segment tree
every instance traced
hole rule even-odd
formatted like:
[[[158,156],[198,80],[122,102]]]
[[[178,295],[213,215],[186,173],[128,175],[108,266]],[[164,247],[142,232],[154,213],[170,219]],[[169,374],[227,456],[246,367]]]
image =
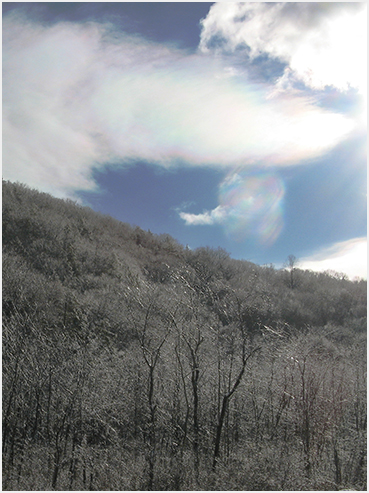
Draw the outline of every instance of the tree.
[[[238,371],[234,380],[230,384],[229,390],[223,395],[220,412],[216,429],[216,434],[214,448],[212,468],[215,471],[219,458],[220,452],[220,448],[221,438],[224,422],[228,408],[230,400],[236,391],[240,384],[242,380],[246,367],[248,360],[252,357],[254,353],[261,349],[260,347],[255,348],[248,353],[246,351],[246,344],[243,342],[242,347],[241,365]]]
[[[292,254],[290,254],[287,259],[284,265],[288,270],[290,275],[289,278],[289,288],[294,289],[296,285],[295,274],[296,266],[298,262],[296,257]]]
[[[230,258],[224,251],[208,249],[184,250],[168,237],[158,237],[81,207],[14,184],[3,184],[3,490],[12,490],[162,490],[299,490],[366,489],[366,281],[351,281],[337,274],[297,270],[295,257],[290,255],[285,268],[280,270]]]

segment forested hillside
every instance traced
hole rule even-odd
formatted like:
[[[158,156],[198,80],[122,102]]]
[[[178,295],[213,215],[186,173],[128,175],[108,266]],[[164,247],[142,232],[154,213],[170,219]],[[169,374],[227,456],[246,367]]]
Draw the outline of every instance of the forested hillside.
[[[366,490],[366,280],[350,281],[340,274],[303,271],[293,266],[285,271],[232,259],[224,250],[185,248],[168,235],[156,235],[120,222],[69,201],[60,200],[18,184],[3,183],[3,490],[324,490],[347,489]]]

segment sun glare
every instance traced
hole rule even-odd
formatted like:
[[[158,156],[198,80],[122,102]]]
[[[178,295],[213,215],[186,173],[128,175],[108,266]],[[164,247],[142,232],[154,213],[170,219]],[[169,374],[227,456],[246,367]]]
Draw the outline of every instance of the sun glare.
[[[367,54],[366,31],[366,8],[355,13],[347,12],[326,21],[323,38],[320,31],[313,30],[308,33],[305,40],[298,46],[291,60],[291,68],[297,72],[308,85],[319,88],[323,88],[328,85],[333,85],[341,90],[346,90],[352,87],[356,88],[361,95],[366,95],[367,82],[366,67]]]

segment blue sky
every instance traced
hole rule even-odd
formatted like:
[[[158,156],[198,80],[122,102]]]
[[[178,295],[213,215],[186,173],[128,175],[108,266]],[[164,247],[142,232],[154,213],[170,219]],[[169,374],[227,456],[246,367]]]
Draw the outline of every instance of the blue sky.
[[[298,257],[301,267],[316,270],[331,269],[366,278],[366,58],[366,3],[175,3],[138,2],[130,3],[45,3],[3,3],[3,178],[24,183],[57,196],[71,198],[118,219],[157,233],[168,233],[188,247],[208,246],[225,248],[233,257],[280,267],[290,253]]]

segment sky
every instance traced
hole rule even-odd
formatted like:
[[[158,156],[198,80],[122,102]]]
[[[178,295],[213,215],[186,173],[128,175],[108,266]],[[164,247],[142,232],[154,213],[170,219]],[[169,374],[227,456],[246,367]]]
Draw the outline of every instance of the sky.
[[[17,181],[60,198],[68,198],[155,234],[169,234],[191,249],[203,246],[224,248],[234,258],[282,267],[289,254],[296,256],[300,268],[341,271],[350,278],[367,277],[367,160],[367,96],[367,3],[308,3],[98,2],[61,3],[3,2],[2,34],[3,38],[3,155],[2,166],[3,180]]]

